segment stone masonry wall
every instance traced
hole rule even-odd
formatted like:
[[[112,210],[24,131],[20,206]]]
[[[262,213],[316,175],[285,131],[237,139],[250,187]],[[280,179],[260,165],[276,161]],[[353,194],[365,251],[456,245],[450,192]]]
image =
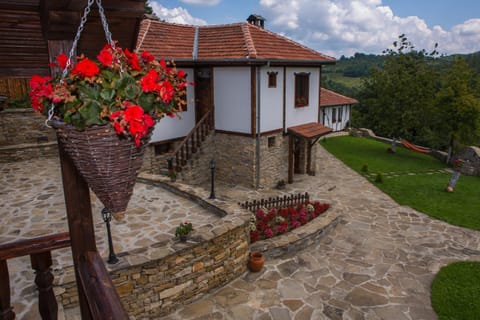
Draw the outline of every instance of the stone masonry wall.
[[[0,146],[37,143],[42,142],[56,142],[56,135],[54,129],[45,126],[45,118],[41,115],[34,113],[34,111],[30,109],[7,109],[0,112]]]
[[[44,157],[51,157],[58,156],[58,151],[56,135],[54,130],[45,126],[45,118],[39,114],[35,114],[32,109],[7,109],[0,112],[0,163],[28,160],[33,158]]]
[[[480,147],[470,146],[462,149],[453,159],[460,159],[464,161],[464,163],[460,170],[461,174],[468,175],[480,176]]]
[[[178,306],[192,302],[211,290],[225,284],[243,274],[246,270],[248,255],[249,224],[247,222],[212,239],[184,249],[162,258],[139,265],[109,272],[125,307],[130,315],[138,318],[157,319],[173,311]],[[64,290],[57,299],[62,302],[64,308],[72,307],[78,304],[78,298],[75,285],[66,284],[62,286]]]
[[[198,151],[194,154],[192,158],[184,169],[179,174],[179,178],[184,182],[188,184],[195,185],[199,185],[206,184],[210,182],[211,173],[210,168],[210,161],[215,158],[215,134],[209,134],[202,143]]]
[[[274,188],[282,179],[285,183],[288,179],[288,136],[285,136],[281,133],[261,137],[261,158],[260,185],[267,189]],[[274,143],[270,147],[268,142],[269,138],[274,139]]]
[[[251,137],[219,133],[215,133],[215,148],[216,170],[216,178],[226,183],[235,185],[237,184],[245,186],[250,188],[255,187],[255,174],[256,170],[255,157],[255,140]]]

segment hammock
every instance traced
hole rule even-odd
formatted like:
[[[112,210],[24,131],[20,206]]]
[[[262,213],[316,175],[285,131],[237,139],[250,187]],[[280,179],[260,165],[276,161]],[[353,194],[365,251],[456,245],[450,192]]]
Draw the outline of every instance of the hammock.
[[[431,150],[427,148],[419,147],[412,144],[405,140],[402,140],[401,142],[404,147],[406,147],[406,148],[417,152],[426,154],[431,152]]]

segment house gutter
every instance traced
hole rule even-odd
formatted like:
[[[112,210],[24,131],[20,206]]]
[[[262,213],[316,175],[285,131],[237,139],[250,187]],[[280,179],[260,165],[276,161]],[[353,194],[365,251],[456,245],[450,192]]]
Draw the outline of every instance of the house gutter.
[[[260,114],[261,110],[261,86],[260,77],[261,79],[260,67],[256,67],[256,119],[257,123],[256,150],[257,157],[256,169],[257,167],[256,174],[256,184],[258,190],[264,187],[260,185],[261,167],[261,133],[260,122],[261,118]]]

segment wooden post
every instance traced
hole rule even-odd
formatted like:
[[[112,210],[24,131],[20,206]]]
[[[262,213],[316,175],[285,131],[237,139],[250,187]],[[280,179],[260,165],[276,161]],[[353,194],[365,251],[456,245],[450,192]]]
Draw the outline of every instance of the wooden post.
[[[293,183],[293,179],[294,161],[294,138],[292,134],[290,134],[289,137],[289,142],[288,161],[288,182],[289,184]]]
[[[71,246],[78,292],[82,320],[92,320],[85,292],[79,282],[81,282],[78,272],[80,258],[86,251],[96,251],[96,247],[94,233],[90,198],[88,185],[78,172],[72,161],[64,149],[61,141],[58,141],[59,154],[61,166],[64,194],[71,242]]]
[[[50,269],[52,262],[51,251],[39,253],[30,255],[32,268],[36,271],[35,282],[39,292],[39,312],[43,320],[44,319],[49,319],[56,320],[58,316],[58,305],[53,290],[53,286],[52,286],[54,277]]]
[[[11,320],[15,319],[15,314],[12,307],[10,303],[10,293],[9,276],[7,262],[6,260],[0,260],[0,320]]]

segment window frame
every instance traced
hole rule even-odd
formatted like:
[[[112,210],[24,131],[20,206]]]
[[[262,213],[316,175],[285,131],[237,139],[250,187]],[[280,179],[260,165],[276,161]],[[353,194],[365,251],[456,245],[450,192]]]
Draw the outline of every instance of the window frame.
[[[277,88],[277,80],[278,72],[270,71],[268,73],[267,71],[268,79],[268,88]]]
[[[298,73],[294,73],[295,77],[294,82],[294,104],[295,108],[308,107],[309,105],[310,78],[310,73],[304,72],[300,72]]]

